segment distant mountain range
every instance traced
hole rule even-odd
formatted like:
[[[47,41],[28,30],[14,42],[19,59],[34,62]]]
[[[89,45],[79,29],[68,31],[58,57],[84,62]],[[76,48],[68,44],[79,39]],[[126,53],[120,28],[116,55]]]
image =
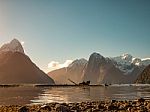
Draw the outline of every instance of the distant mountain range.
[[[0,84],[54,84],[54,83],[53,79],[52,79],[46,74],[37,67],[24,52],[24,50],[21,44],[17,39],[13,39],[10,43],[4,44],[0,49]]]
[[[129,54],[124,54],[120,56],[114,57],[105,57],[98,53],[92,53],[90,56],[88,61],[85,59],[79,59],[75,60],[67,67],[66,67],[49,72],[48,75],[46,74],[36,66],[24,52],[24,50],[21,44],[17,39],[13,39],[10,43],[4,44],[0,49],[0,84],[56,84],[73,84],[68,80],[71,80],[77,83],[79,83],[83,81],[90,81],[92,85],[93,84],[119,84],[124,83],[122,84],[129,83],[150,83],[150,58],[142,59],[136,58]]]
[[[128,54],[123,54],[122,56],[114,57],[115,58],[110,58],[113,62],[114,60],[114,65],[118,68],[123,72],[125,73],[123,74],[130,74],[134,69],[133,65],[134,66],[140,66],[138,67],[143,66],[148,66],[150,63],[150,58],[141,59],[133,57],[132,55]]]
[[[145,59],[141,59],[137,58],[134,57],[129,54],[124,54],[121,56],[110,58],[104,57],[98,53],[92,53],[88,61],[84,59],[75,60],[72,64],[65,68],[59,69],[48,73],[48,75],[52,77],[56,82],[57,83],[66,84],[70,84],[68,80],[68,78],[78,83],[83,81],[87,81],[90,80],[91,82],[91,84],[100,84],[105,83],[110,84],[117,83],[134,83],[138,77],[144,69],[144,68],[150,64],[150,60],[149,58]],[[70,70],[74,70],[75,71],[70,71]],[[82,60],[83,60],[85,61],[81,61]],[[62,71],[63,69],[63,73]]]

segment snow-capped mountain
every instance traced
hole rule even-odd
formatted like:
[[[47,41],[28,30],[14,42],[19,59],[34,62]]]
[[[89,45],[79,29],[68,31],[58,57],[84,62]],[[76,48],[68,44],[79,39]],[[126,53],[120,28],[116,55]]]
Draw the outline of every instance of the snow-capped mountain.
[[[10,43],[4,44],[0,49],[0,53],[3,52],[9,52],[7,51],[15,52],[19,52],[24,54],[24,50],[21,44],[17,39],[13,39]]]
[[[146,62],[142,62],[144,61],[140,59],[135,58],[132,56],[128,54],[124,54],[124,55],[112,58],[107,58],[104,57],[98,53],[92,53],[90,57],[86,68],[85,71],[84,75],[83,80],[86,81],[90,80],[92,84],[107,83],[112,83],[110,84],[117,83],[133,83],[137,78],[139,74],[143,71],[144,67],[146,67],[145,65],[149,63],[148,60],[144,60]],[[137,63],[139,63],[139,61],[141,66],[137,66]]]
[[[3,45],[0,49],[0,84],[53,84],[55,83],[53,79],[52,79],[35,65],[30,59],[24,52],[24,50],[21,44],[17,39],[13,39],[10,43],[6,44]]]
[[[129,54],[124,54],[121,56],[111,58],[105,57],[98,53],[92,53],[88,61],[84,59],[78,59],[72,62],[68,67],[56,70],[48,73],[48,75],[52,77],[55,81],[56,82],[60,84],[70,84],[72,83],[68,82],[68,78],[78,83],[83,81],[87,81],[90,80],[91,82],[91,84],[110,83],[110,84],[117,83],[133,83],[146,66],[146,65],[150,64],[150,60],[148,59],[142,59],[136,58]]]
[[[144,58],[146,59],[141,59],[141,63],[138,65],[142,65],[147,66],[150,64],[150,58]]]
[[[136,65],[137,66],[139,67],[140,66],[148,66],[150,63],[150,58],[142,59],[136,58],[129,54],[123,54],[123,55],[111,58],[110,59],[115,63],[113,64],[123,72],[125,73],[123,74],[128,74],[132,73]]]

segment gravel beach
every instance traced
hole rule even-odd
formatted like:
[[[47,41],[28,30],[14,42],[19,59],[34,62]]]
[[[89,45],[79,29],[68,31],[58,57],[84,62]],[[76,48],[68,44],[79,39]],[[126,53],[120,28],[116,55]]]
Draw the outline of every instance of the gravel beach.
[[[138,100],[126,101],[118,101],[114,100],[108,101],[93,101],[89,102],[73,103],[52,103],[41,105],[36,105],[26,106],[16,105],[4,106],[0,106],[0,112],[150,112],[150,100],[140,99],[136,99]]]

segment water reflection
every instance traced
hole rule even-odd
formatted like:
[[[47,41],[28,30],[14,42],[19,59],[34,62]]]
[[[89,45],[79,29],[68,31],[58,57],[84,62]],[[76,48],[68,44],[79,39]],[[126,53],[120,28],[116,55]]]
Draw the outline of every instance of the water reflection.
[[[42,94],[36,99],[32,100],[33,104],[38,104],[42,102],[43,103],[60,102],[58,103],[68,102],[66,103],[73,102],[78,102],[84,100],[84,101],[89,99],[90,101],[90,89],[92,88],[88,87],[83,87],[85,88],[79,87],[63,87],[57,88],[53,87],[51,88],[46,88]]]
[[[60,87],[18,87],[0,88],[0,105],[13,105],[18,104],[22,105],[27,104],[41,104],[55,102],[63,103],[66,102],[78,102],[87,101],[112,99],[121,100],[125,100],[136,99],[140,97],[150,99],[150,86],[127,86],[122,85],[120,86],[112,85],[114,86],[104,87],[99,86],[97,87],[77,87],[71,86],[73,87],[64,87],[66,86]]]
[[[18,104],[19,105],[23,105],[33,103],[29,100],[31,100],[35,97],[36,99],[40,94],[41,96],[42,90],[40,88],[26,87],[9,87],[7,88],[0,88],[0,105],[14,105]]]
[[[49,88],[46,88],[43,93],[39,95],[39,97],[32,100],[33,104],[42,103],[61,102],[59,103],[67,102],[65,103],[72,102],[80,102],[85,101],[102,100],[110,99],[123,100],[129,100],[136,99],[141,97],[149,99],[150,97],[150,89],[147,85],[147,87],[129,86],[119,87],[121,86],[113,86],[109,87],[74,87],[63,87],[57,88],[53,87]]]

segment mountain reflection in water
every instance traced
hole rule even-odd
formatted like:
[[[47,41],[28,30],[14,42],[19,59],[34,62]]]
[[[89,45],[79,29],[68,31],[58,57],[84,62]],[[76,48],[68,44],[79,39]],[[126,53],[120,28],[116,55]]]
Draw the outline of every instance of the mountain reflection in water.
[[[22,105],[27,104],[41,104],[55,102],[63,103],[66,102],[76,102],[89,101],[107,100],[111,99],[122,100],[131,100],[136,99],[140,97],[147,98],[145,99],[150,99],[150,87],[149,85],[143,86],[115,86],[117,85],[113,86],[114,85],[107,87],[98,86],[94,87],[93,86],[81,87],[73,87],[75,86],[67,87],[64,86],[60,87],[18,87],[0,88],[0,105],[7,105],[18,104]]]

